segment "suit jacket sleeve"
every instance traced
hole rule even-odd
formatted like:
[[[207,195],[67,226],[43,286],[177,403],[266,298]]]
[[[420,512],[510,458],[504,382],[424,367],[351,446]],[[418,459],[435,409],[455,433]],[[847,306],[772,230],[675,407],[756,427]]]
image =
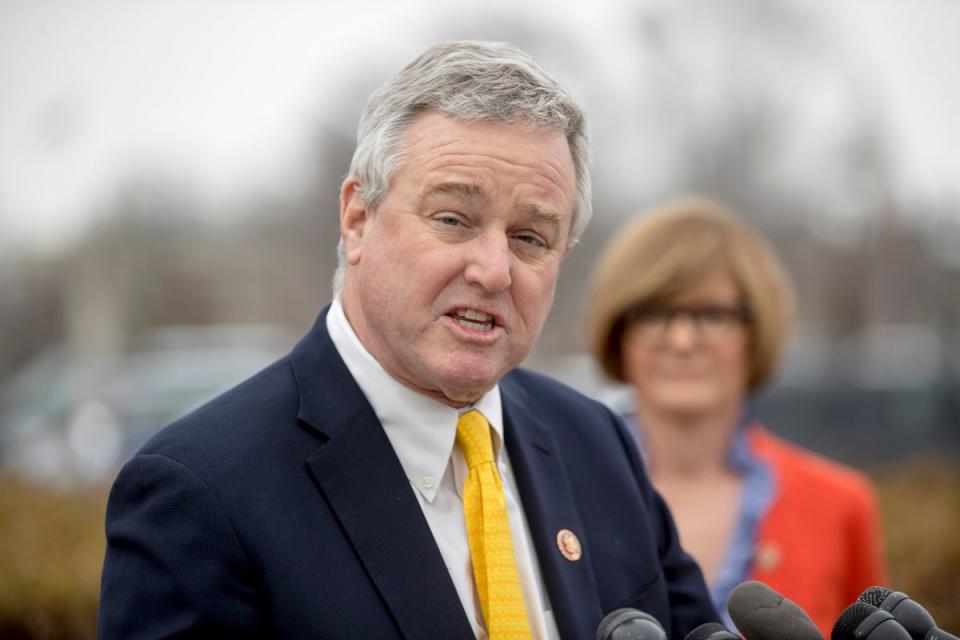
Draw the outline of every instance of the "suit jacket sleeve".
[[[249,635],[251,629],[258,629],[260,625],[249,564],[229,521],[204,482],[186,466],[167,456],[140,454],[127,463],[116,480],[109,499],[106,522],[107,547],[101,585],[101,606],[97,637],[104,639],[122,638],[128,640],[164,638],[257,637],[265,634]]]

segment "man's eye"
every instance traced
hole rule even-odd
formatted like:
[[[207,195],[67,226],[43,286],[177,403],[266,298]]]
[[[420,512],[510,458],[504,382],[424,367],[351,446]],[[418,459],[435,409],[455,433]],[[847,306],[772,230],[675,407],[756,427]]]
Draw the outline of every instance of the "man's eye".
[[[513,237],[523,243],[535,247],[541,248],[546,247],[546,242],[539,235],[533,234],[519,234]]]
[[[463,224],[462,220],[461,220],[456,216],[449,214],[440,214],[435,219],[445,225],[452,226],[457,226]]]

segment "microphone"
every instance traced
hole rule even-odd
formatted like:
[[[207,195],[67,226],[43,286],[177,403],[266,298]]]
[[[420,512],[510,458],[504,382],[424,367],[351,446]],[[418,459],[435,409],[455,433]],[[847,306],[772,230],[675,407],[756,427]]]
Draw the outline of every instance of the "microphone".
[[[726,629],[723,625],[713,622],[709,622],[699,626],[693,630],[686,636],[685,640],[739,640],[740,637]]]
[[[666,632],[661,625],[653,616],[633,608],[620,608],[606,615],[598,626],[596,640],[667,640]]]
[[[911,640],[911,636],[894,618],[890,613],[867,603],[857,601],[846,608],[836,622],[831,634],[831,640]]]
[[[859,597],[858,601],[872,605],[891,613],[896,620],[910,635],[913,640],[960,640],[957,636],[951,634],[937,627],[933,617],[918,603],[903,593],[894,591],[878,586],[873,586],[864,591]]]
[[[728,600],[728,612],[740,632],[750,640],[823,640],[823,636],[810,618],[798,605],[774,591],[762,582],[750,580],[742,583],[733,590]]]

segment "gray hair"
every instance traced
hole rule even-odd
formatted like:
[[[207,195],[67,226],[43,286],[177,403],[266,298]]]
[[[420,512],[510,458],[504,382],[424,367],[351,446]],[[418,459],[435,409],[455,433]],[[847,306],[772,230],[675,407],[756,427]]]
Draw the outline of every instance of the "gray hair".
[[[387,195],[390,178],[403,161],[405,132],[417,116],[429,109],[434,109],[455,120],[467,122],[489,120],[507,123],[520,123],[537,129],[563,132],[567,139],[576,173],[576,198],[568,246],[576,245],[592,214],[589,151],[585,114],[566,88],[524,52],[507,42],[460,41],[436,45],[428,49],[370,96],[360,120],[357,133],[357,144],[350,167],[350,175],[358,179],[360,194],[367,206],[374,210]],[[346,261],[341,244],[338,248],[339,264],[334,280],[334,293],[339,292]]]

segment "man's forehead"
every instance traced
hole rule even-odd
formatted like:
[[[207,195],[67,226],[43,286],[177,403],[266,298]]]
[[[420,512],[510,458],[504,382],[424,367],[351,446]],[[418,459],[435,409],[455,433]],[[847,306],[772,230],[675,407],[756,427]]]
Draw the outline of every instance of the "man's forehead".
[[[467,142],[468,140],[483,141],[485,129],[491,131],[498,129],[510,130],[533,137],[540,137],[544,140],[553,138],[558,142],[563,140],[563,146],[569,154],[572,162],[572,154],[566,134],[562,129],[544,126],[528,119],[504,120],[493,118],[467,119],[452,117],[435,109],[428,109],[415,116],[406,127],[404,141],[407,148],[420,143],[446,143]]]
[[[554,181],[565,183],[571,188],[575,188],[576,174],[572,150],[562,130],[531,126],[523,121],[507,122],[489,119],[477,120],[462,120],[450,118],[438,112],[432,111],[420,115],[407,127],[400,156],[401,166],[419,160],[409,157],[416,154],[469,155],[473,149],[480,155],[501,156],[509,162],[527,166],[544,174],[553,176]],[[529,151],[540,147],[531,158]],[[506,133],[509,137],[505,140],[501,137]]]

